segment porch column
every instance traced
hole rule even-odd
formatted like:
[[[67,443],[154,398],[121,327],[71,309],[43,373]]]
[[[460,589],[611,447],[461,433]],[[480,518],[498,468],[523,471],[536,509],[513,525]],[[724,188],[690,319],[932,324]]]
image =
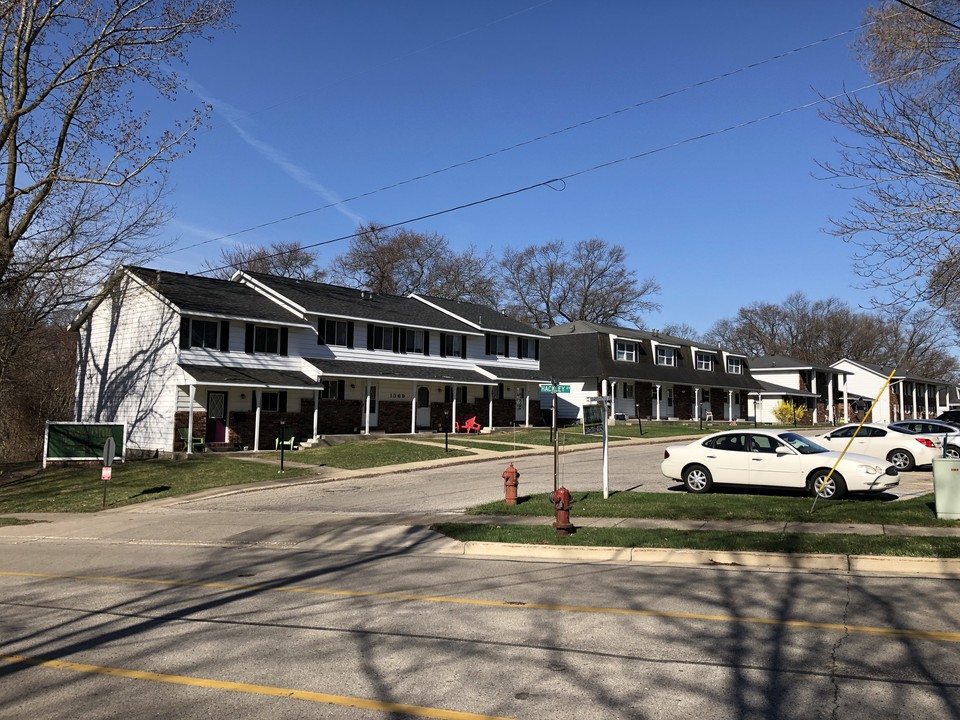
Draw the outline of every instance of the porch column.
[[[930,418],[929,399],[929,387],[925,386],[924,393],[924,414],[925,418]]]
[[[527,385],[524,400],[524,427],[530,427],[530,422],[529,418],[530,412],[530,389]]]
[[[254,436],[254,441],[253,448],[255,452],[259,451],[260,437],[260,424],[262,400],[262,390],[253,390],[254,396],[256,402]]]
[[[319,401],[319,396],[320,398],[319,390],[314,390],[313,395],[314,404],[313,421],[313,438],[318,438]]]
[[[849,410],[848,387],[848,375],[844,374],[843,376],[843,383],[842,392],[844,409],[843,414],[843,421],[845,424],[849,422]]]
[[[417,400],[417,385],[415,382],[412,386],[411,415],[411,427],[410,431],[412,435],[416,433]]]
[[[835,412],[834,405],[835,405],[833,392],[834,384],[831,377],[828,383],[828,404],[827,419],[830,424],[835,424]]]
[[[918,417],[917,413],[918,409],[917,402],[917,385],[918,385],[915,381],[912,386],[911,400],[912,400],[911,407],[912,405],[912,418],[915,419]]]
[[[370,411],[371,407],[370,386],[370,379],[365,384],[365,395],[364,402],[363,419],[364,435],[370,435]]]
[[[458,422],[457,415],[457,393],[456,386],[453,386],[453,395],[451,411],[450,424],[448,429],[451,433],[456,431],[456,423]]]
[[[819,395],[817,389],[817,374],[816,370],[811,370],[811,386],[810,391],[815,395],[813,412],[812,415],[812,420],[813,424],[816,424],[818,420],[818,415]]]
[[[905,420],[905,389],[904,382],[900,380],[899,387],[899,420]]]
[[[491,431],[493,429],[494,421],[494,389],[498,386],[493,386],[490,391],[488,405],[488,413],[489,417],[488,422],[488,427]]]
[[[656,408],[655,418],[658,422],[660,419],[660,391],[661,387],[659,384],[655,386],[655,410]]]
[[[617,381],[611,381],[610,386],[610,402],[604,404],[608,411],[607,421],[612,420],[615,416],[616,391]]]
[[[734,418],[733,415],[734,410],[733,409],[733,390],[728,390],[728,419],[732,422]]]
[[[699,421],[701,413],[701,387],[694,387],[694,410],[693,421]]]
[[[186,450],[188,455],[193,453],[194,421],[194,408],[196,392],[196,387],[193,383],[188,386],[189,407],[187,433]]]

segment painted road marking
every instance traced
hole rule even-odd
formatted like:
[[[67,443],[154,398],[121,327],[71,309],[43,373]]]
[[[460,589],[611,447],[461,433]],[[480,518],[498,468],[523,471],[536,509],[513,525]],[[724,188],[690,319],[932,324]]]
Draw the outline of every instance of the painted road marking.
[[[757,617],[648,610],[626,608],[530,603],[397,593],[338,590],[304,587],[276,587],[271,585],[181,581],[163,579],[104,576],[70,575],[0,571],[0,576],[38,578],[57,580],[74,580],[86,582],[108,582],[126,584],[146,584],[226,590],[311,594],[332,597],[384,599],[490,607],[518,610],[532,610],[619,615],[775,626],[797,629],[832,631],[873,636],[960,643],[960,632],[934,631],[796,620],[783,620]]]
[[[311,702],[385,712],[438,720],[510,720],[509,718],[397,703],[271,686],[217,680],[103,666],[59,660],[49,660],[24,656],[0,654],[0,659],[6,662],[124,678],[259,695],[289,698]]]

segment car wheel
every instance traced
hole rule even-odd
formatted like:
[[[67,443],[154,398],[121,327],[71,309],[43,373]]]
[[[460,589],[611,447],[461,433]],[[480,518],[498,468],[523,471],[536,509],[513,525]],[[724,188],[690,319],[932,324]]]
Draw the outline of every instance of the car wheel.
[[[915,466],[915,460],[911,453],[905,450],[897,449],[889,453],[887,460],[893,464],[900,472],[907,472],[913,470]]]
[[[944,457],[952,459],[960,459],[960,449],[956,446],[952,445],[948,445],[944,452]]]
[[[847,489],[844,479],[839,473],[835,472],[830,475],[829,480],[825,480],[830,470],[826,469],[815,470],[811,475],[808,486],[811,493],[823,499],[839,499],[845,494]]]
[[[688,492],[693,493],[700,494],[708,492],[712,486],[712,477],[708,469],[701,465],[692,465],[684,470],[682,478]]]

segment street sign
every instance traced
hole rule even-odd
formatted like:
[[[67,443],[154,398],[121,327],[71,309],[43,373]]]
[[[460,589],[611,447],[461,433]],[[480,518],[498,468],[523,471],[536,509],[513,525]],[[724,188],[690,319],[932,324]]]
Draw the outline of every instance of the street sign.
[[[583,434],[603,433],[605,421],[605,411],[603,406],[598,404],[588,404],[582,406],[583,418]]]
[[[541,393],[570,393],[570,385],[559,385],[541,384],[539,387]]]
[[[108,436],[104,444],[103,464],[105,468],[111,467],[113,463],[116,451],[116,443],[112,436]]]
[[[112,479],[112,466],[104,466],[101,471],[101,478],[104,482],[108,481]]]

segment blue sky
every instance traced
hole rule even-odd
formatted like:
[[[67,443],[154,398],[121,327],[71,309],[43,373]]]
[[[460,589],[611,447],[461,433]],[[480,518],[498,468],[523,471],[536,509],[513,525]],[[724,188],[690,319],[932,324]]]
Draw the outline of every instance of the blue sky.
[[[236,243],[264,245],[277,240],[320,243],[351,234],[360,222],[397,223],[570,175],[568,180],[408,225],[411,229],[443,233],[455,248],[502,249],[561,239],[571,242],[596,236],[626,247],[631,268],[660,282],[662,311],[645,316],[647,328],[685,322],[701,332],[753,301],[778,302],[799,289],[815,299],[836,295],[856,307],[869,301],[852,269],[852,248],[825,232],[829,217],[844,214],[854,195],[822,176],[816,162],[835,159],[838,127],[820,118],[817,107],[779,114],[869,82],[849,51],[868,2],[820,0],[797,3],[696,1],[680,3],[513,0],[351,0],[347,2],[238,0],[234,29],[191,47],[186,70],[196,94],[214,105],[211,129],[199,132],[196,149],[172,169],[174,217],[162,236],[180,248],[155,263],[164,269],[193,272]],[[332,242],[317,249],[322,265],[347,248],[347,242]],[[330,203],[360,195],[365,197],[325,209]]]

